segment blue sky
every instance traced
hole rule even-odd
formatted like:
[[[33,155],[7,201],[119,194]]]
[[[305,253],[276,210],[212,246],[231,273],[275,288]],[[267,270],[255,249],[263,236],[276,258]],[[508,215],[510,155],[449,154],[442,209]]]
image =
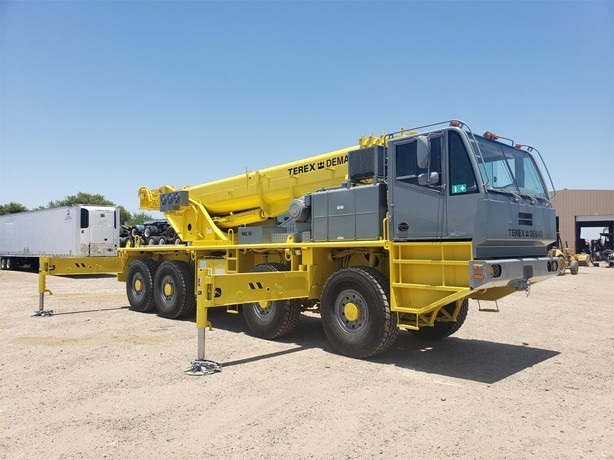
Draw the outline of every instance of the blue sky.
[[[454,1],[220,2],[198,1],[0,1],[0,205],[14,201],[31,208],[81,192],[100,194],[133,212],[138,212],[137,188],[197,184],[303,158],[356,144],[359,137],[455,118],[463,119],[478,133],[488,130],[537,147],[546,161],[557,189],[614,189],[614,1]]]

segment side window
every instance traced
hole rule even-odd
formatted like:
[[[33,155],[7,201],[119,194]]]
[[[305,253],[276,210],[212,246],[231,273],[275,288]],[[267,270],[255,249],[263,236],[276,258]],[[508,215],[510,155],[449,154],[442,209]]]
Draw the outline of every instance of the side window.
[[[429,168],[419,168],[417,162],[417,145],[415,141],[399,145],[395,147],[396,180],[413,185],[419,185],[418,178],[419,174],[427,174]],[[430,139],[431,162],[430,167],[430,172],[438,172],[441,176],[441,137],[435,137]]]
[[[477,193],[478,190],[474,172],[465,147],[459,134],[454,131],[449,131],[448,137],[449,145],[450,195],[455,195],[473,193]]]

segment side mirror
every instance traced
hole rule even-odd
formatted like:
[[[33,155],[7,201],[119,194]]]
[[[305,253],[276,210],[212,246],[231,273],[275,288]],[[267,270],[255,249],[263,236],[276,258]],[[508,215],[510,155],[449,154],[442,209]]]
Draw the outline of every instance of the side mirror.
[[[425,169],[429,167],[430,161],[430,147],[428,138],[425,136],[418,136],[416,139],[417,147],[416,145],[417,151],[417,162],[419,168]]]
[[[419,185],[423,186],[430,185],[434,185],[439,183],[439,173],[437,172],[432,172],[429,174],[423,173],[418,176],[418,181]]]

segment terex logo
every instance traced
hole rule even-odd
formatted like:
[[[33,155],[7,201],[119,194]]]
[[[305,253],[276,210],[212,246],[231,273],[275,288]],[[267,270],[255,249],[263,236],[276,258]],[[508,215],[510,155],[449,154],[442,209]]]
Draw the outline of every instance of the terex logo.
[[[309,172],[323,169],[338,166],[347,163],[348,159],[348,155],[344,155],[334,158],[330,158],[325,161],[321,161],[302,165],[287,169],[290,176],[291,175],[297,175]]]
[[[543,231],[539,230],[529,230],[517,229],[510,228],[508,231],[509,236],[513,237],[522,238],[541,238],[544,236]]]
[[[311,164],[307,164],[298,166],[293,168],[288,168],[289,175],[296,175],[304,173],[311,171],[315,171],[315,165],[316,164],[312,163]]]

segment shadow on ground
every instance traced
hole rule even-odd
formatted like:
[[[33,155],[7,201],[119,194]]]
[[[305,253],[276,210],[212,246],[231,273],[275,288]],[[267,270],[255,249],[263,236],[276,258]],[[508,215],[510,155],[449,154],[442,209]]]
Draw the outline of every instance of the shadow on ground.
[[[415,338],[409,332],[401,331],[395,344],[387,352],[367,360],[371,362],[427,373],[491,384],[559,355],[556,351],[527,346],[451,337],[437,341],[427,341]],[[329,353],[336,354],[329,343],[322,328],[320,319],[314,316],[302,315],[298,329],[276,342],[299,345],[291,349],[220,364],[227,367],[298,352],[307,349],[319,348]],[[227,314],[223,309],[211,309],[208,316],[214,328],[240,333],[249,333],[242,314],[237,315]]]

